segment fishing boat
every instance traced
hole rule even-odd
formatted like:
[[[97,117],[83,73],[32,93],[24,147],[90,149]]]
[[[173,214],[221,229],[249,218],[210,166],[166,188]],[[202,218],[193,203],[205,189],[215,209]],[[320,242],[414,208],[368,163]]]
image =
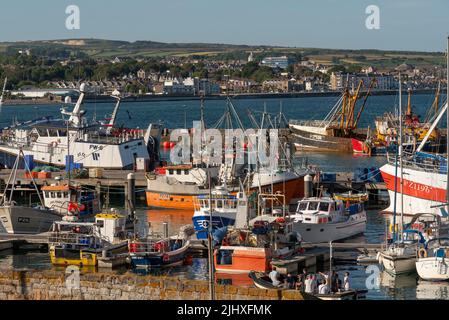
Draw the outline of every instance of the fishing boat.
[[[135,268],[173,267],[183,264],[187,251],[190,246],[190,238],[194,233],[193,228],[189,225],[181,228],[179,234],[174,236],[165,238],[150,236],[145,239],[131,240],[128,245],[129,255],[131,265]]]
[[[95,218],[95,222],[57,221],[53,223],[49,236],[49,253],[52,264],[67,266],[65,265],[90,266],[97,266],[99,258],[105,258],[111,255],[123,254],[127,252],[128,242],[126,239],[126,218],[114,212],[98,214]]]
[[[429,213],[438,214],[444,216],[448,215],[447,211],[445,207],[448,201],[447,193],[448,169],[448,164],[447,156],[423,152],[423,148],[448,109],[448,102],[446,101],[441,108],[415,152],[403,155],[403,179],[395,174],[395,166],[397,162],[395,157],[387,156],[388,163],[380,168],[383,180],[384,180],[390,197],[390,205],[384,212],[389,215],[394,212],[393,206],[395,194],[395,185],[403,185],[402,189],[397,191],[401,196],[397,205],[404,208],[404,215],[410,218],[419,213]],[[449,75],[449,56],[447,66]],[[449,143],[448,138],[445,143]],[[449,91],[449,82],[448,84],[448,93]]]
[[[5,77],[5,78],[2,90],[0,97],[0,107],[3,106],[4,102],[4,96],[6,88],[7,82],[7,77]]]
[[[224,236],[218,239],[221,244],[215,251],[214,256],[215,268],[217,272],[226,273],[247,273],[251,271],[267,272],[272,269],[271,262],[277,259],[282,259],[290,257],[301,252],[301,236],[292,230],[292,223],[287,219],[280,217],[269,222],[261,216],[251,220],[245,225],[250,226],[244,228],[232,227],[228,228]]]
[[[375,83],[375,79],[370,83],[362,104],[356,115],[356,105],[360,95],[360,91],[364,81],[360,81],[356,92],[351,92],[347,87],[343,92],[340,98],[327,115],[322,121],[318,120],[300,121],[293,120],[288,124],[291,131],[291,139],[295,146],[297,151],[334,152],[339,152],[352,153],[352,139],[355,138],[362,141],[366,139],[366,135],[356,131],[362,113],[365,107],[372,88]]]
[[[225,185],[223,186],[218,186],[207,195],[203,195],[196,198],[194,215],[192,219],[196,234],[198,239],[206,239],[209,232],[210,223],[212,223],[212,230],[234,225],[238,210],[249,210],[245,192],[241,191],[235,196],[231,194]]]
[[[418,253],[418,259],[416,262],[416,268],[417,272],[421,279],[431,281],[445,281],[449,280],[449,265],[448,261],[449,255],[449,238],[436,238],[430,240],[426,243],[425,248],[420,249]]]
[[[210,189],[220,185],[226,180],[230,193],[235,195],[239,188],[238,184],[240,179],[248,179],[248,186],[251,192],[281,192],[285,194],[288,203],[304,197],[304,177],[312,171],[304,168],[294,170],[290,158],[290,145],[288,144],[281,148],[283,154],[278,159],[279,164],[275,169],[274,165],[270,167],[260,165],[259,159],[248,148],[244,148],[244,164],[239,164],[235,162],[236,150],[225,150],[226,163],[208,163],[207,152],[207,144],[201,133],[202,148],[199,156],[193,155],[190,163],[170,165],[155,169],[154,173],[147,175],[147,185],[146,194],[148,206],[187,210],[195,211],[195,198],[199,196],[206,196],[210,193]],[[223,115],[213,129],[218,129],[222,123],[230,124],[233,120],[230,115],[234,115],[234,120],[242,131],[246,132],[230,100],[228,99],[227,107]],[[201,101],[201,127],[194,129],[202,133],[205,128],[203,113],[203,101]],[[260,126],[253,119],[258,130],[267,122],[263,119]],[[262,131],[257,131],[256,136],[260,135]],[[208,173],[210,182],[205,178]],[[277,124],[282,120],[275,120]],[[284,118],[279,114],[279,119]],[[234,129],[228,127],[224,129]]]
[[[22,151],[19,148],[19,155],[17,156],[9,177],[4,191],[0,200],[0,221],[8,234],[36,234],[49,231],[52,224],[56,221],[61,220],[62,216],[59,212],[47,208],[38,189],[34,178],[32,178],[32,183],[38,195],[40,203],[34,206],[27,206],[18,204],[13,198],[17,176],[20,157]],[[26,171],[31,175],[31,171],[26,164]]]
[[[305,300],[357,300],[362,299],[366,297],[367,290],[347,290],[349,291],[344,291],[327,294],[310,294],[302,292],[300,293],[303,295]],[[255,286],[260,289],[270,290],[288,290],[273,285],[269,277],[263,272],[259,272],[251,271],[248,276],[252,279]]]
[[[146,192],[147,206],[152,207],[188,210],[194,212],[194,203],[197,196],[205,195],[209,193],[209,186],[207,178],[208,173],[214,182],[218,181],[219,167],[204,168],[191,165],[175,165],[156,168],[153,174],[147,174],[147,188]]]
[[[353,147],[354,153],[359,153],[370,155],[384,155],[389,152],[393,152],[397,146],[399,133],[397,129],[402,118],[403,128],[402,146],[404,150],[410,153],[415,151],[418,145],[425,137],[431,127],[433,118],[437,116],[439,108],[440,90],[439,84],[433,103],[428,110],[426,120],[421,122],[418,115],[414,113],[412,109],[411,98],[412,90],[408,89],[408,99],[406,111],[401,117],[390,112],[386,113],[382,116],[375,119],[375,131],[373,135],[368,129],[367,139],[363,142],[353,138]],[[444,152],[444,141],[445,137],[441,136],[435,127],[430,133],[429,137],[423,147],[423,151],[434,153]]]
[[[293,221],[293,229],[302,235],[304,241],[314,243],[326,242],[346,239],[365,232],[367,220],[366,213],[363,203],[345,203],[341,200],[337,200],[330,197],[310,197],[299,201],[297,208],[295,213],[288,215]]]
[[[84,83],[80,87],[80,95],[76,104],[71,112],[61,109],[61,119],[55,119],[48,117],[16,124],[2,130],[2,141],[0,145],[0,152],[9,155],[17,155],[20,146],[26,156],[33,157],[35,162],[60,167],[79,164],[86,168],[121,169],[133,169],[137,158],[150,159],[149,150],[153,150],[151,135],[153,124],[150,124],[146,132],[139,130],[124,132],[117,136],[113,135],[103,135],[100,123],[89,121],[85,118],[86,111],[82,107],[87,88]],[[68,116],[68,121],[63,117]]]
[[[95,215],[101,212],[99,201],[95,191],[85,189],[66,184],[55,184],[41,187],[45,207],[57,212],[62,215],[66,215],[69,212],[80,220],[90,219],[95,217]]]

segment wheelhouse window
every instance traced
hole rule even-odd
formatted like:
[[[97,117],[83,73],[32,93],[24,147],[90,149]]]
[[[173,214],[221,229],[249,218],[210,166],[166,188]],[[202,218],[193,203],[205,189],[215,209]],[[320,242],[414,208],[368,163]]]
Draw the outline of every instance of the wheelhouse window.
[[[328,212],[329,210],[329,203],[327,202],[321,202],[319,205],[319,211]]]
[[[307,209],[312,210],[317,210],[318,208],[319,203],[317,202],[310,202],[309,204],[309,208]]]
[[[298,210],[303,211],[307,210],[308,202],[300,202],[298,206]]]

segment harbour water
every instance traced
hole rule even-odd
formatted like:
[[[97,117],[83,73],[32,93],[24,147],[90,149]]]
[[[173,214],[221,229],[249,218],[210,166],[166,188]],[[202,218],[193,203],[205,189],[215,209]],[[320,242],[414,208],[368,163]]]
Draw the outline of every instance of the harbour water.
[[[449,299],[449,283],[431,283],[418,280],[418,274],[413,274],[393,277],[384,272],[378,273],[376,268],[345,262],[338,262],[333,266],[333,270],[337,271],[342,277],[344,272],[350,272],[351,286],[355,288],[368,288],[367,299]],[[19,250],[13,255],[11,251],[0,252],[0,268],[22,270],[51,269],[64,271],[62,269],[51,265],[47,250]],[[168,221],[170,234],[176,233],[179,227],[191,223],[191,214],[182,211],[164,210],[147,210],[141,209],[139,213],[139,220],[142,227],[150,222],[154,232],[162,232],[162,224]],[[153,275],[174,276],[188,279],[207,280],[207,258],[194,258],[191,265],[183,266],[167,269],[150,271]],[[385,229],[384,217],[376,211],[369,211],[367,230],[364,236],[347,241],[378,243],[383,241]],[[235,285],[251,285],[249,280],[245,274],[239,277],[232,277]],[[219,276],[217,281],[223,283],[229,283],[228,276]],[[129,271],[121,269],[108,272],[124,273]],[[93,269],[83,269],[82,272],[97,272]],[[318,271],[325,271],[329,267],[325,265]]]
[[[333,268],[342,276],[344,271],[350,272],[352,288],[369,288],[367,299],[449,299],[449,283],[431,283],[419,281],[417,274],[408,275],[394,278],[385,273],[376,274],[370,273],[366,266],[360,266],[354,263],[337,263]],[[187,101],[161,101],[149,103],[124,103],[118,115],[117,126],[123,126],[146,128],[149,122],[156,122],[163,119],[165,127],[172,128],[183,127],[200,118],[199,102]],[[234,104],[245,126],[251,126],[245,112],[247,107],[260,112],[265,109],[271,113],[279,113],[280,103],[287,119],[323,119],[337,99],[337,97],[316,97],[312,98],[272,99],[251,99],[235,100]],[[360,157],[342,154],[298,154],[296,160],[297,165],[306,158],[308,163],[318,166],[322,171],[353,171],[359,168],[378,167],[385,163],[385,159],[381,157]],[[0,267],[19,269],[53,269],[46,250],[20,250],[13,255],[11,251],[0,252]],[[176,232],[180,226],[191,223],[191,214],[180,211],[160,210],[150,210],[144,208],[139,211],[139,220],[142,227],[150,223],[154,231],[161,231],[163,222],[168,222],[172,234]],[[0,115],[0,126],[5,127],[10,125],[14,119],[20,122],[50,115],[59,117],[59,106],[3,106]],[[375,96],[369,98],[369,102],[361,119],[361,127],[373,126],[373,117],[387,111],[394,112],[394,106],[397,102],[397,96]],[[367,230],[363,237],[350,241],[373,243],[383,242],[385,230],[385,221],[378,211],[369,211]],[[154,272],[193,279],[207,279],[207,261],[203,258],[195,258],[191,265]],[[207,125],[212,126],[221,116],[225,107],[225,100],[206,100],[205,113]],[[106,117],[112,111],[113,105],[102,103],[90,103],[85,106],[89,117],[95,116],[98,120]],[[417,95],[412,98],[415,111],[423,118],[433,99],[433,95]],[[129,272],[121,269],[114,272]],[[82,272],[95,272],[92,270],[86,270]],[[328,266],[323,266],[324,271]]]
[[[169,101],[139,102],[123,102],[117,116],[117,126],[123,126],[147,128],[149,122],[156,122],[160,121],[168,128],[177,128],[184,127],[185,123],[189,124],[200,119],[200,104],[198,100],[180,100]],[[329,97],[281,98],[236,99],[232,101],[245,127],[252,127],[247,114],[247,108],[253,110],[256,118],[260,118],[260,114],[265,108],[268,113],[274,114],[279,113],[280,106],[287,119],[299,119],[304,120],[315,119],[319,120],[324,118],[338,100],[338,96]],[[0,127],[9,126],[15,120],[21,122],[51,115],[56,118],[60,116],[60,105],[55,105],[24,106],[20,105],[16,106],[10,105],[1,107],[0,120]],[[385,96],[370,96],[360,120],[360,128],[374,127],[374,118],[386,112],[394,112],[398,104],[398,95],[387,95]],[[222,115],[226,106],[226,99],[220,99],[206,100],[204,112],[206,125],[210,127],[214,125]],[[87,112],[86,117],[101,120],[110,115],[114,107],[114,103],[91,103],[85,103],[84,108]],[[423,119],[434,98],[434,94],[419,94],[412,96],[413,111]],[[443,94],[439,101],[446,100]],[[440,124],[445,127],[445,121]]]

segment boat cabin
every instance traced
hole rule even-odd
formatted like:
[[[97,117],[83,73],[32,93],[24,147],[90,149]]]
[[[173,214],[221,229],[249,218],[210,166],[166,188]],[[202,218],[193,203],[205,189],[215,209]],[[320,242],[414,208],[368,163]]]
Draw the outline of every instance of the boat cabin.
[[[125,217],[114,213],[106,213],[96,215],[95,222],[81,222],[59,221],[53,223],[49,242],[73,247],[82,246],[92,248],[100,248],[105,243],[111,244],[116,243],[125,238],[125,231],[126,221]]]
[[[444,258],[449,258],[449,238],[436,238],[428,241],[425,246],[426,247],[426,251],[427,257],[432,257],[446,259]]]
[[[208,212],[212,209],[212,210],[221,212],[236,211],[238,203],[238,198],[228,193],[222,193],[214,191],[211,198],[209,195],[201,195],[196,198],[195,205],[195,211]]]
[[[342,220],[342,216],[344,211],[344,206],[342,201],[329,198],[308,198],[298,202],[298,206],[296,212],[296,216],[297,220],[306,223],[320,223],[337,222]]]
[[[42,188],[44,203],[45,207],[52,209],[64,215],[70,213],[76,215],[80,218],[92,217],[100,212],[100,206],[95,191],[89,190],[84,190],[72,186],[64,185],[52,185],[48,186],[43,186]]]
[[[165,177],[174,179],[179,182],[187,184],[194,184],[202,186],[208,184],[207,177],[208,169],[214,179],[218,176],[218,168],[209,168],[209,169],[194,167],[191,165],[178,165],[176,166],[168,166],[156,169],[156,174],[167,176]]]

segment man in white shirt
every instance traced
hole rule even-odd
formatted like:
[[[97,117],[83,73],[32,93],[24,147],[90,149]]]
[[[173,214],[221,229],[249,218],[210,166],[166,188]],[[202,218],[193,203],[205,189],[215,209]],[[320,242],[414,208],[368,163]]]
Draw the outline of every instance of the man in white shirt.
[[[345,272],[344,278],[343,285],[345,291],[349,291],[350,289],[350,285],[349,272]]]
[[[313,294],[313,281],[311,277],[312,277],[311,275],[307,275],[306,279],[304,283],[305,287],[305,293]]]
[[[273,286],[279,286],[280,284],[279,277],[279,273],[274,269],[269,273],[269,277],[272,282]]]
[[[318,293],[321,294],[329,294],[329,289],[328,285],[327,285],[325,280],[323,280],[318,288]]]

